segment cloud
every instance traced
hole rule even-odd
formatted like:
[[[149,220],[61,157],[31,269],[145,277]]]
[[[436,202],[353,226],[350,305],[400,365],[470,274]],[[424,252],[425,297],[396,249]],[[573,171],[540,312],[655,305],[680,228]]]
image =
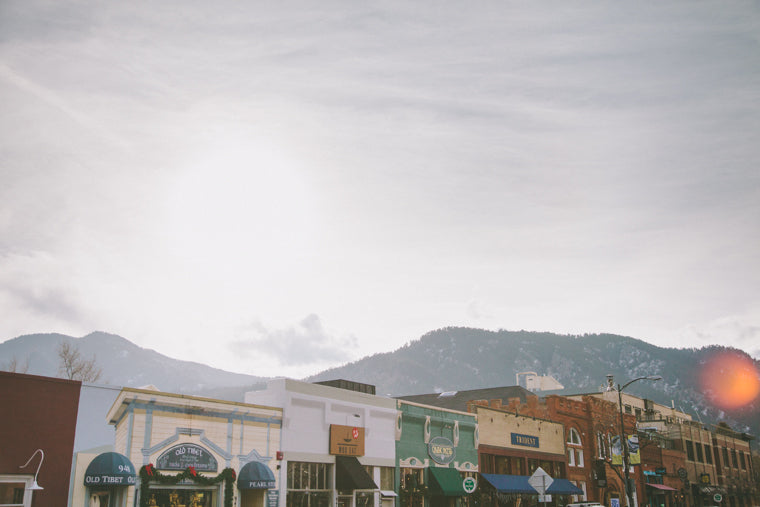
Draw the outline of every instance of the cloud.
[[[328,363],[333,364],[349,361],[354,357],[358,344],[354,336],[338,337],[326,332],[318,315],[310,314],[294,326],[280,329],[268,329],[259,322],[252,323],[242,334],[249,337],[231,342],[231,348],[238,353],[251,357],[264,355],[272,358],[282,365],[297,366]]]

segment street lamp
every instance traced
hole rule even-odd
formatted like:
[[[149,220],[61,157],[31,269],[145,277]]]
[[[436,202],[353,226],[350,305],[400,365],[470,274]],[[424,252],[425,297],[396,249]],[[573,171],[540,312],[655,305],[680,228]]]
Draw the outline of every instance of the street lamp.
[[[614,377],[611,373],[607,375],[608,383],[608,390],[616,390],[618,394],[618,398],[620,418],[620,433],[619,440],[622,448],[624,477],[624,485],[627,503],[628,507],[632,507],[633,505],[631,489],[629,484],[630,480],[629,473],[629,451],[625,435],[623,411],[622,396],[622,392],[626,387],[635,382],[641,380],[649,380],[654,381],[661,380],[662,376],[645,376],[636,378],[622,385],[618,383],[616,389],[613,382]]]
[[[24,468],[29,465],[29,464],[37,453],[40,453],[41,457],[36,471],[34,476],[33,483],[25,489],[32,490],[40,490],[45,489],[38,485],[37,479],[42,463],[44,459],[44,451],[41,449],[37,449],[31,456],[25,465],[20,466],[19,468]]]

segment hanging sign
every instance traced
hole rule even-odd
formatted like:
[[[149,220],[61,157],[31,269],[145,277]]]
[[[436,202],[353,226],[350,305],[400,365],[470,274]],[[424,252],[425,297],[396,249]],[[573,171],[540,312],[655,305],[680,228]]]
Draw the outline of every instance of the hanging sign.
[[[206,449],[200,446],[193,444],[186,443],[172,447],[160,455],[156,462],[156,468],[163,470],[177,470],[181,471],[191,466],[198,471],[209,472],[213,472],[217,471],[218,466],[216,458]]]
[[[438,436],[431,439],[428,445],[428,454],[436,463],[443,464],[448,464],[454,460],[455,456],[455,447],[451,440],[442,436]]]

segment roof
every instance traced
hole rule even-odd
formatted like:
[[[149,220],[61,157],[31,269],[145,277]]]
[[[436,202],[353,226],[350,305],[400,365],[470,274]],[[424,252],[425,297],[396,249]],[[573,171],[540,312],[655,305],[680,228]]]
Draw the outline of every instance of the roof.
[[[537,397],[537,395],[520,386],[508,386],[504,387],[498,387],[437,393],[413,395],[398,396],[397,399],[444,408],[466,412],[468,407],[468,402],[475,400],[491,400],[498,399],[502,400],[502,405],[507,406],[509,398],[519,398],[521,403],[526,403],[528,397]]]

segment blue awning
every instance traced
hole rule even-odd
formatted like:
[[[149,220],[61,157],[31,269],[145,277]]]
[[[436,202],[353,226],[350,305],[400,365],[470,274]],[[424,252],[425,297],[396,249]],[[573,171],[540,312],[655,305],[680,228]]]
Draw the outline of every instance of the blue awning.
[[[547,494],[566,495],[583,495],[583,490],[579,488],[572,483],[568,479],[555,478],[550,486],[546,490]]]
[[[528,483],[529,476],[506,475],[494,474],[481,474],[490,484],[500,492],[505,493],[524,493],[536,495],[537,491]]]
[[[256,461],[251,461],[243,466],[239,472],[237,481],[238,489],[242,490],[257,489],[269,489],[277,487],[274,475],[270,468],[263,463]]]
[[[106,487],[135,485],[136,481],[136,475],[134,466],[126,456],[115,452],[107,452],[101,454],[94,458],[87,468],[85,473],[84,484],[90,487]]]

